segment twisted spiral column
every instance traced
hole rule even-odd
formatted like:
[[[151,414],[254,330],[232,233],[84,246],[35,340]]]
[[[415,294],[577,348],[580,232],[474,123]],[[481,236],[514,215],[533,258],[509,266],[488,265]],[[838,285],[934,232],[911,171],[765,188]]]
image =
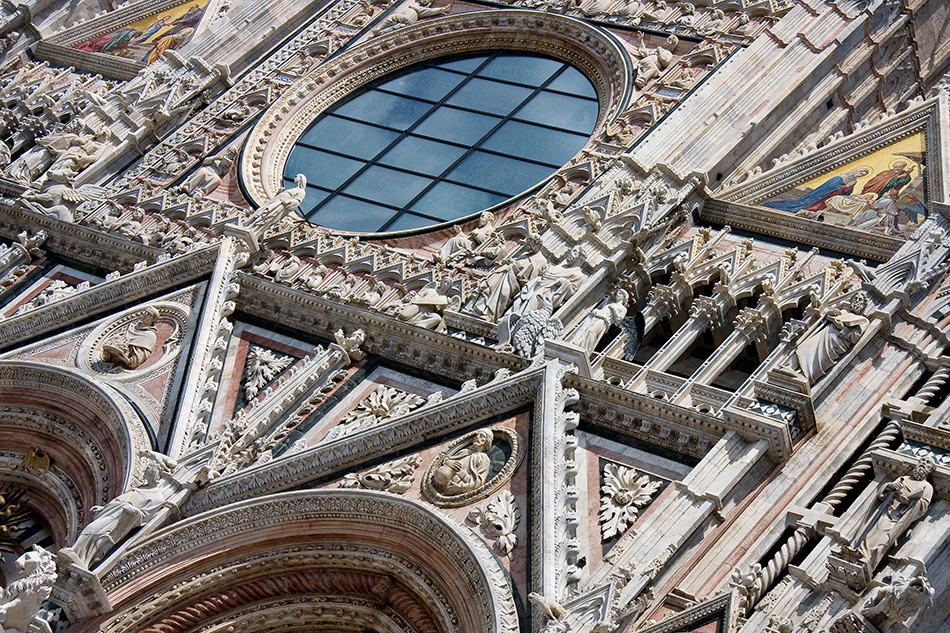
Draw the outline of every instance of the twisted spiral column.
[[[950,377],[950,366],[942,366],[936,370],[914,397],[926,404],[930,402],[947,382]]]
[[[775,554],[763,567],[753,583],[748,588],[746,603],[747,611],[751,611],[765,593],[775,582],[811,538],[810,531],[800,526],[781,546]],[[891,420],[876,438],[826,496],[821,502],[835,510],[844,501],[861,479],[873,467],[871,455],[873,451],[890,446],[900,435],[900,423]],[[950,377],[950,368],[943,378]]]

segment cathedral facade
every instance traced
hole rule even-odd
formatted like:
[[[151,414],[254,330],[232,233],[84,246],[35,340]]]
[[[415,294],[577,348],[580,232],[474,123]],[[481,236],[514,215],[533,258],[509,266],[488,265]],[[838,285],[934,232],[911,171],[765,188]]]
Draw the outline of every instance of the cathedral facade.
[[[0,633],[361,633],[889,633],[950,631],[950,198],[950,6],[942,0],[134,0],[30,1],[0,6]]]

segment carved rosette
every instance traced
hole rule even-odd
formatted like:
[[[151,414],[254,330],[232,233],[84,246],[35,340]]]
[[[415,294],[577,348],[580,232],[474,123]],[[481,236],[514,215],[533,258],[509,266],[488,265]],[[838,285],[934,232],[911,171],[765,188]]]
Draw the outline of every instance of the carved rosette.
[[[77,357],[77,363],[81,369],[89,373],[104,374],[117,374],[117,378],[123,379],[140,375],[166,365],[179,355],[181,339],[189,321],[190,310],[186,305],[170,302],[153,302],[127,311],[95,328],[82,344]],[[158,361],[148,363],[146,367],[132,370],[128,370],[103,360],[103,346],[121,335],[140,322],[149,308],[155,309],[158,313],[157,325],[171,326],[171,330],[151,353],[150,358],[160,354]]]
[[[422,493],[427,500],[440,507],[461,507],[485,498],[497,490],[510,480],[523,459],[524,443],[515,431],[501,426],[490,429],[481,429],[468,434],[454,442],[441,452],[428,467],[422,481]],[[491,447],[486,451],[480,451],[479,443],[486,433],[491,433]],[[482,479],[479,475],[482,471],[477,464],[486,460],[490,463]],[[483,453],[484,457],[472,457],[472,453]],[[499,458],[506,454],[507,458],[501,463]],[[466,478],[466,474],[471,475],[475,477]]]

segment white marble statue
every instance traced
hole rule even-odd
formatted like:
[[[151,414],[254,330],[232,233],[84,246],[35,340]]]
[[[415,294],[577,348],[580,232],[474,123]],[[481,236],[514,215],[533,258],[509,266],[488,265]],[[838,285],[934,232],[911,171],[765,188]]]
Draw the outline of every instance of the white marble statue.
[[[297,174],[294,180],[294,187],[283,189],[254,212],[248,228],[258,228],[262,229],[277,223],[298,210],[305,197],[307,180],[305,174]]]
[[[447,455],[433,473],[432,482],[437,491],[446,496],[452,496],[467,493],[486,483],[491,467],[491,460],[488,454],[494,437],[492,431],[487,429],[481,429],[475,432],[475,436],[471,443],[466,444]]]
[[[917,576],[909,580],[899,577],[889,584],[873,589],[861,607],[861,614],[881,632],[886,632],[890,626],[898,633],[910,633],[909,622],[920,617],[933,605],[934,590],[925,576]]]
[[[41,547],[34,545],[34,550],[24,554],[17,559],[15,566],[20,577],[13,581],[5,588],[0,588],[0,633],[52,633],[48,622],[38,616],[43,602],[49,598],[52,587],[57,577],[56,565],[52,555]]]
[[[865,520],[862,531],[858,534],[857,548],[847,550],[851,554],[857,554],[868,563],[870,570],[875,569],[892,545],[918,520],[926,514],[933,496],[933,487],[926,479],[935,470],[935,463],[928,457],[922,457],[910,474],[879,485],[876,498],[880,501]]]
[[[817,328],[806,338],[799,343],[791,360],[791,368],[800,372],[811,386],[832,367],[836,360],[846,352],[860,339],[870,322],[863,314],[868,300],[863,293],[858,293],[852,300],[848,310],[830,309],[825,316],[826,323]]]
[[[556,311],[578,288],[586,276],[582,271],[580,261],[582,252],[580,248],[576,246],[569,251],[561,264],[547,266],[543,268],[537,276],[523,286],[519,294],[514,300],[507,314],[521,314],[540,308],[539,297],[545,293],[550,298],[552,311]]]
[[[106,128],[102,128],[94,134],[79,135],[76,139],[71,139],[68,147],[60,153],[47,170],[47,177],[54,172],[64,172],[74,176],[90,166],[103,155],[108,148],[111,132]]]
[[[207,157],[201,165],[183,184],[176,188],[176,191],[190,195],[199,200],[213,192],[218,186],[232,165],[235,155],[232,149],[223,154]]]
[[[36,139],[34,146],[25,152],[8,166],[7,173],[11,178],[28,183],[38,179],[53,163],[59,155],[74,145],[82,143],[86,135],[80,135],[68,130],[61,130]]]
[[[509,259],[499,266],[487,277],[478,284],[475,298],[470,308],[471,312],[489,321],[496,322],[502,317],[513,299],[518,295],[524,284],[539,275],[549,262],[540,250],[540,237],[533,233],[525,241],[529,254],[516,259]]]
[[[447,265],[452,265],[475,257],[477,247],[489,244],[496,236],[496,231],[494,225],[494,215],[489,212],[483,212],[479,217],[478,227],[467,233],[462,232],[460,228],[456,226],[457,234],[445,242],[438,253],[433,256],[433,261]],[[484,254],[482,258],[492,259],[500,253],[502,247],[496,246],[490,249],[491,253]]]
[[[446,309],[458,310],[459,306],[458,297],[451,294],[453,283],[450,277],[444,277],[438,281],[431,282],[418,292],[410,296],[394,313],[397,318],[410,324],[434,331],[441,332],[445,330],[443,314]]]
[[[635,80],[636,88],[642,88],[652,79],[660,75],[660,73],[670,65],[673,59],[673,52],[679,43],[678,39],[675,35],[671,35],[658,47],[651,49],[646,47],[642,32],[639,35],[639,55],[640,59],[637,65],[637,74]]]
[[[62,549],[59,553],[88,569],[101,559],[135,529],[144,525],[162,510],[168,507],[169,499],[178,491],[177,482],[172,478],[171,471],[176,465],[170,458],[150,451],[143,451],[138,454],[150,460],[144,471],[144,481],[142,485],[129,489],[102,507],[92,507],[97,516],[81,531],[72,547]]]
[[[573,335],[571,342],[592,352],[611,325],[619,325],[627,313],[627,307],[628,293],[619,287],[614,293],[612,302],[601,308],[594,310],[589,319],[584,322]]]
[[[27,190],[21,195],[20,204],[28,210],[51,216],[66,222],[74,221],[76,211],[83,202],[104,200],[108,193],[107,189],[94,185],[73,186],[70,173],[66,171],[55,171],[51,170],[42,186],[40,191]]]
[[[155,349],[157,342],[157,335],[155,325],[160,316],[157,310],[153,307],[148,307],[139,318],[121,331],[114,335],[103,344],[101,353],[102,359],[120,366],[128,370],[133,370],[137,368],[148,359]]]
[[[432,0],[411,0],[406,4],[401,6],[382,20],[379,25],[373,29],[372,34],[376,35],[400,26],[405,26],[415,24],[418,20],[429,17],[448,14],[450,9],[450,5],[439,8],[435,8],[431,7]]]

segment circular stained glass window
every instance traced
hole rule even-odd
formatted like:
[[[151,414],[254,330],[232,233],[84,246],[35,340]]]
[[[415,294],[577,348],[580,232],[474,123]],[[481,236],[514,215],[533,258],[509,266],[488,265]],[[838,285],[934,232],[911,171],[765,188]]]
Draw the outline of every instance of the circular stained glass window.
[[[502,51],[423,62],[370,85],[327,110],[296,142],[284,168],[285,186],[291,186],[296,173],[307,175],[307,195],[299,211],[315,224],[342,231],[368,233],[406,231],[458,220],[503,202],[541,183],[583,147],[597,123],[599,104],[591,81],[571,65],[553,58]]]

